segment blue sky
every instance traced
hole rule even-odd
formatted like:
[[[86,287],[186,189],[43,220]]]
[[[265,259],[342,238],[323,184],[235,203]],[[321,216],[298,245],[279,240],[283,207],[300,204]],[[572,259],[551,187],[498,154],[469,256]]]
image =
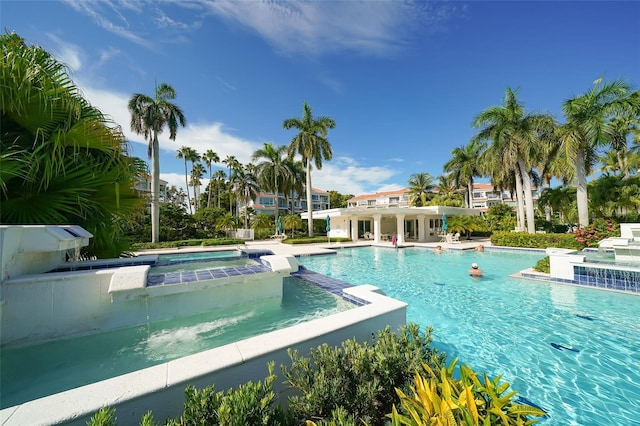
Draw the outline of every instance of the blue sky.
[[[117,1],[109,0],[23,1],[1,0],[0,18],[3,29],[17,32],[27,43],[40,45],[68,65],[88,100],[120,124],[131,142],[133,155],[146,159],[146,141],[129,130],[128,99],[135,93],[153,94],[155,81],[171,84],[178,93],[175,102],[183,108],[188,126],[179,129],[176,141],[169,141],[167,132],[161,136],[161,178],[184,188],[184,162],[176,158],[176,150],[185,145],[202,153],[212,148],[222,159],[231,154],[247,164],[253,152],[267,142],[286,146],[296,133],[282,128],[283,119],[301,117],[304,100],[312,107],[314,116],[329,115],[337,125],[327,136],[333,147],[333,159],[312,172],[313,187],[353,194],[402,188],[412,173],[425,172],[438,177],[453,148],[466,145],[476,132],[469,124],[482,109],[501,103],[506,87],[517,89],[527,111],[548,111],[562,121],[561,104],[566,99],[588,91],[596,78],[625,79],[637,89],[640,84],[640,2],[453,1],[449,2],[401,1],[298,1],[282,2],[189,0],[171,1]]]

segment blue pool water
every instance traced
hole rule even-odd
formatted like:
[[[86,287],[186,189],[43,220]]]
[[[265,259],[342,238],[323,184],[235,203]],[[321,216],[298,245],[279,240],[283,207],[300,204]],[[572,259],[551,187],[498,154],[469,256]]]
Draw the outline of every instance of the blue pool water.
[[[513,278],[508,276],[532,266],[545,255],[488,250],[482,253],[459,250],[437,254],[425,249],[358,248],[338,250],[337,255],[303,257],[298,259],[306,268],[355,284],[374,284],[390,296],[409,303],[407,319],[424,327],[433,326],[434,346],[446,352],[449,358],[458,357],[460,361],[493,377],[499,375],[524,397],[547,411],[550,416],[539,424],[546,425],[640,425],[640,297],[635,295]],[[470,277],[466,272],[474,261],[485,273],[480,279]]]
[[[146,325],[88,336],[56,341],[28,347],[12,349],[3,348],[0,352],[0,408],[5,408],[34,399],[137,370],[255,336],[354,308],[354,305],[298,278],[288,277],[283,280],[283,298],[273,298],[211,311],[197,315],[150,323]]]

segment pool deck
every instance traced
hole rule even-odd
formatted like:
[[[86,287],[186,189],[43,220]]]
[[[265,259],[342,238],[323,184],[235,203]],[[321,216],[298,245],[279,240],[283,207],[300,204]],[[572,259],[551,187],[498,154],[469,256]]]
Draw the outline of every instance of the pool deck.
[[[392,244],[388,242],[375,243],[371,241],[367,241],[363,240],[355,242],[335,242],[304,244],[287,244],[270,240],[259,240],[255,241],[246,241],[245,244],[238,245],[216,246],[199,246],[161,249],[141,251],[135,254],[140,255],[174,253],[178,250],[182,252],[215,251],[220,251],[234,249],[258,249],[269,250],[275,254],[280,255],[307,256],[314,255],[331,254],[340,249],[358,247],[380,247],[393,248]],[[471,240],[467,240],[463,238],[459,242],[453,243],[429,242],[418,242],[408,241],[399,247],[422,247],[430,249],[440,246],[445,250],[472,250],[481,245],[486,247],[491,246],[490,238],[476,238]]]

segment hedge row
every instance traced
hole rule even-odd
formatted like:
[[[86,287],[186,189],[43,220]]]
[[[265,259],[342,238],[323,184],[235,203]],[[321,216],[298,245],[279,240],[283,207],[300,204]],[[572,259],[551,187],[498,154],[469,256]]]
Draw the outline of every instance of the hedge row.
[[[520,232],[498,232],[492,234],[490,239],[492,244],[498,246],[520,247],[527,248],[538,248],[545,249],[551,247],[579,250],[583,249],[584,245],[576,241],[574,234],[532,234]]]
[[[132,250],[142,250],[166,248],[171,248],[195,246],[209,246],[232,245],[244,244],[244,240],[232,238],[218,238],[214,239],[196,239],[173,241],[154,243],[134,243],[131,247]]]

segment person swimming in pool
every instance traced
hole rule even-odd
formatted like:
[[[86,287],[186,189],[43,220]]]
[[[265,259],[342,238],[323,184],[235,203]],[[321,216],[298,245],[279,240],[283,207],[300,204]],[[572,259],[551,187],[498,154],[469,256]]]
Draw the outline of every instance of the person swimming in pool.
[[[438,245],[435,249],[434,252],[437,253],[442,253],[443,251],[442,246]]]
[[[471,276],[476,277],[480,277],[483,275],[483,271],[478,267],[477,263],[472,263],[471,268],[468,272]]]

